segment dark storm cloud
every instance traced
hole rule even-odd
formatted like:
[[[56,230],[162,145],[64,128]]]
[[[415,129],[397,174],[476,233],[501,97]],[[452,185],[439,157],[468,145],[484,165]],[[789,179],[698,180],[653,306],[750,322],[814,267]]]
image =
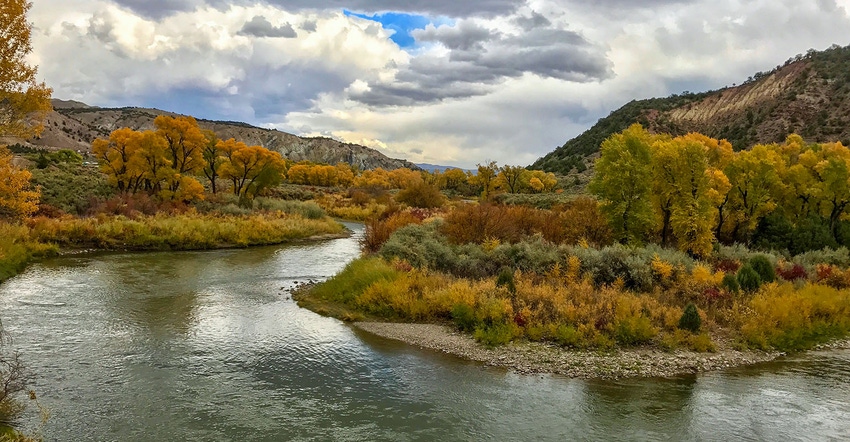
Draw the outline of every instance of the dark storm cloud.
[[[536,28],[547,27],[551,25],[551,21],[541,14],[534,11],[533,10],[530,16],[521,16],[516,18],[513,22],[525,30],[530,31]]]
[[[250,21],[245,23],[243,27],[239,32],[240,35],[251,35],[257,37],[297,38],[297,34],[290,23],[286,23],[280,26],[275,26],[264,17],[262,16],[255,16]]]
[[[353,94],[352,98],[370,106],[403,106],[436,102],[447,99],[472,97],[489,93],[497,85],[510,78],[519,78],[526,74],[533,74],[543,78],[550,78],[578,82],[596,81],[608,78],[612,75],[611,63],[605,56],[604,50],[592,44],[575,32],[558,29],[534,29],[519,35],[506,36],[474,25],[461,22],[457,27],[442,26],[436,29],[432,27],[414,34],[417,39],[439,42],[451,50],[448,57],[422,55],[415,58],[397,74],[392,84],[372,84],[368,91]]]
[[[457,27],[441,26],[438,28],[431,26],[423,30],[416,30],[412,32],[412,36],[418,41],[433,42],[441,42],[446,48],[456,50],[469,50],[475,48],[481,48],[481,43],[489,41],[498,36],[498,33],[482,27],[468,21],[463,21]]]
[[[138,14],[146,17],[155,18],[166,17],[178,12],[190,11],[196,8],[198,5],[203,3],[203,0],[114,0],[116,4],[130,9]]]
[[[524,4],[526,0],[410,0],[401,2],[396,0],[328,0],[320,2],[313,0],[265,0],[264,3],[276,6],[286,11],[342,9],[364,12],[403,12],[452,17],[471,17],[475,16],[492,17],[511,13]],[[159,18],[178,12],[191,10],[202,4],[225,9],[230,6],[258,3],[254,0],[113,0],[117,3],[147,17]]]

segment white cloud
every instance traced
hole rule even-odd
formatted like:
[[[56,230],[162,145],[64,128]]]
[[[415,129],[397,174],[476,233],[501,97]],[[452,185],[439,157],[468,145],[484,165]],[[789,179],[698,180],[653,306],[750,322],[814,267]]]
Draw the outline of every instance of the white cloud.
[[[57,97],[102,105],[134,105],[157,106],[202,117],[237,120],[311,134],[331,135],[377,148],[392,155],[418,161],[470,166],[491,158],[501,163],[528,164],[631,99],[716,88],[743,81],[754,72],[768,70],[808,48],[824,49],[834,43],[850,25],[850,0],[674,0],[585,2],[577,0],[484,0],[459,6],[450,2],[433,3],[432,11],[458,14],[445,24],[413,33],[423,46],[403,50],[390,40],[391,32],[372,21],[343,15],[341,6],[325,10],[309,6],[313,2],[216,2],[197,0],[120,0],[97,0],[47,0],[35,2],[30,17],[35,24],[33,59]],[[358,11],[385,11],[389,1],[358,0]],[[427,11],[429,2],[411,3],[410,10]]]

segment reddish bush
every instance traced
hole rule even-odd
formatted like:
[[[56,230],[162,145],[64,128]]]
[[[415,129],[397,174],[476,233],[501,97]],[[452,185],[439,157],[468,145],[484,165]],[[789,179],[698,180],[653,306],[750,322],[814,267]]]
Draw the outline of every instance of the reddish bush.
[[[447,217],[442,227],[442,233],[448,237],[450,241],[457,244],[474,243],[482,243],[488,240],[495,239],[505,243],[516,243],[524,238],[538,234],[542,235],[546,240],[555,243],[564,243],[571,237],[567,230],[567,223],[564,216],[556,212],[523,206],[509,206],[490,204],[470,204],[453,210]]]
[[[379,251],[383,245],[396,230],[410,224],[420,224],[423,220],[418,218],[408,211],[395,211],[397,212],[386,213],[382,216],[378,218],[372,218],[366,221],[364,236],[361,240],[361,246],[364,251],[371,253],[375,253]]]
[[[800,279],[807,279],[808,275],[804,267],[798,264],[794,264],[793,266],[788,267],[778,266],[776,269],[776,273],[783,279],[787,281],[792,281]]]
[[[610,245],[613,241],[613,234],[606,218],[599,209],[599,204],[595,199],[587,197],[581,197],[554,209],[559,215],[562,227],[562,237],[552,242],[564,244],[575,244],[583,239],[592,245],[599,247]]]
[[[742,265],[739,261],[731,259],[721,259],[714,264],[715,271],[721,271],[728,274],[736,274]]]

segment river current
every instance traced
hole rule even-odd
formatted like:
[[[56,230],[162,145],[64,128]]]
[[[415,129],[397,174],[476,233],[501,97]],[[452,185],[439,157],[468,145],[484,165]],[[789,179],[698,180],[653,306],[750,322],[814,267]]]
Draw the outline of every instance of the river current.
[[[850,351],[811,352],[762,365],[670,379],[639,379],[616,381],[582,381],[553,376],[521,375],[375,337],[298,307],[288,294],[297,283],[322,280],[336,273],[359,254],[356,237],[296,245],[198,252],[97,254],[49,259],[32,265],[24,273],[0,285],[0,319],[35,377],[31,385],[51,415],[42,431],[48,441],[438,441],[607,440],[850,440]],[[29,412],[23,423],[31,428],[39,423],[35,412]],[[349,225],[359,236],[363,226]]]

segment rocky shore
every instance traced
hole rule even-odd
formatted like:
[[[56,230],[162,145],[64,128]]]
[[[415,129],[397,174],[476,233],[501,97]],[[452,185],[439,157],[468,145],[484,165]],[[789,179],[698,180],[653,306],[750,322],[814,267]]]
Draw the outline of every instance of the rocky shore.
[[[648,348],[604,351],[567,350],[555,345],[539,343],[520,342],[494,348],[483,347],[470,336],[443,325],[370,322],[357,322],[352,324],[359,329],[379,336],[438,351],[497,367],[503,367],[521,373],[550,373],[576,378],[588,379],[592,378],[611,379],[634,377],[668,377],[685,374],[704,372],[770,361],[784,354],[779,352],[739,351],[719,345],[715,353],[699,353],[687,351],[666,352]],[[850,348],[850,342],[845,341],[830,344],[828,348]]]

